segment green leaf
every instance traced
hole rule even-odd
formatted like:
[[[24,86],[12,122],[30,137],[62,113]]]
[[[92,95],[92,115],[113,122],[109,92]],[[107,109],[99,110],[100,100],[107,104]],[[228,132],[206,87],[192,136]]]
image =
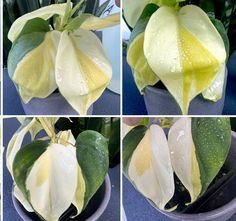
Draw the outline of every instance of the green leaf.
[[[28,193],[26,189],[25,184],[27,177],[27,176],[36,160],[44,153],[49,145],[46,141],[33,141],[33,142],[21,148],[16,155],[14,159],[13,166],[13,171],[14,179],[17,185],[28,200]]]
[[[143,126],[138,126],[134,128],[125,136],[125,137],[123,140],[123,172],[128,178],[128,169],[130,161],[131,158],[133,153],[137,146],[140,142],[144,136],[147,130],[147,127]]]
[[[27,22],[18,36],[17,39],[26,34],[28,34],[36,32],[49,32],[50,30],[50,28],[48,22],[43,19],[39,18],[36,18],[32,19],[27,21]]]
[[[206,118],[202,117],[200,118],[192,118],[192,136],[196,149],[196,155],[199,166],[201,176],[202,189],[201,193],[203,194],[207,189],[210,184],[220,170],[224,163],[227,157],[231,144],[231,135],[230,118]]]
[[[81,14],[81,15],[74,18],[66,25],[64,29],[70,31],[72,31],[78,29],[84,21],[88,19],[90,16],[91,18],[91,14],[86,14],[85,13]]]
[[[109,163],[110,167],[112,167],[119,163],[120,159],[120,118],[102,118],[102,123],[101,134],[109,140],[109,146],[108,144],[109,154]]]
[[[229,56],[229,54],[230,46],[228,37],[227,32],[223,24],[220,20],[212,18],[211,20],[217,30],[221,36],[224,42],[225,47],[227,55],[227,60]]]
[[[83,175],[85,181],[86,189],[84,200],[84,209],[91,198],[102,184],[108,171],[109,162],[108,151],[108,146],[107,139],[103,137],[100,133],[93,131],[88,130],[83,132],[79,134],[76,141],[76,145],[77,151],[76,149],[77,160],[79,164],[82,171]]]
[[[100,17],[109,4],[111,0],[108,0],[106,1],[100,6],[96,9],[95,16]]]
[[[208,15],[210,18],[215,18],[215,7],[214,0],[200,0],[199,5],[199,7],[205,11]]]

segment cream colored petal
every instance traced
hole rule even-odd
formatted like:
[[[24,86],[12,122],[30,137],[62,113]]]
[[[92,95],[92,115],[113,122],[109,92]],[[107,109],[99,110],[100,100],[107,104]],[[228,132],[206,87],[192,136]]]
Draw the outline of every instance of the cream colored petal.
[[[57,87],[55,79],[55,62],[58,44],[59,44],[61,34],[57,31],[54,31],[46,33],[44,41],[37,47],[31,51],[27,54],[25,56],[18,64],[12,78],[17,85],[21,96],[24,102],[28,102],[32,97],[44,98],[50,95]]]
[[[57,221],[62,214],[68,209],[72,202],[75,192],[77,184],[77,174],[78,170],[75,149],[74,147],[69,148],[59,144],[51,144],[43,154],[39,158],[34,164],[30,172],[27,177],[26,182],[26,188],[29,192],[29,200],[31,204],[35,211],[41,215],[45,220],[52,221]]]
[[[73,33],[63,32],[62,35],[56,60],[56,81],[61,93],[75,110],[80,114],[86,114],[89,107],[99,98],[111,79],[112,73],[111,65],[106,56],[105,52],[101,43],[95,34],[90,31],[80,29]]]
[[[198,197],[201,192],[202,187],[200,177],[200,172],[199,167],[196,156],[195,150],[195,146],[193,142],[191,130],[191,118],[181,118],[170,128],[168,136],[168,143],[170,151],[172,165],[175,172],[179,179],[189,192],[191,197],[191,202],[195,201]]]
[[[221,68],[217,75],[216,79],[214,81],[210,86],[210,87],[206,89],[206,90],[202,92],[204,98],[207,99],[211,100],[215,102],[216,102],[222,98],[223,92],[225,81],[225,75],[226,67],[224,63]]]
[[[123,0],[123,4],[124,16],[126,20],[131,27],[134,27],[137,21],[141,15],[142,12],[146,5],[150,2],[152,2],[149,0]]]
[[[106,28],[117,25],[119,25],[120,21],[120,13],[114,13],[116,14],[112,14],[103,18],[96,17],[92,15],[85,20],[82,24],[80,28],[82,29],[89,30],[98,30]]]
[[[9,31],[8,36],[9,40],[13,42],[18,36],[26,23],[28,20],[39,17],[40,18],[47,20],[51,17],[56,14],[62,16],[64,16],[65,11],[66,7],[66,4],[55,4],[47,6],[26,14],[17,19],[12,25]]]
[[[162,128],[157,125],[152,125],[150,129],[146,133],[144,137],[138,145],[133,154],[131,158],[129,167],[128,172],[130,178],[135,185],[138,190],[146,197],[150,199],[156,206],[163,210],[164,210],[166,204],[167,204],[174,194],[174,183],[173,172],[171,164],[169,150],[167,141],[166,137]]]
[[[127,51],[127,60],[129,64],[132,68],[133,70],[133,74],[135,82],[141,94],[142,92],[143,94],[143,89],[148,85],[155,85],[159,80],[159,79],[155,73],[153,72],[148,63],[143,51],[144,35],[144,33],[143,33],[139,35],[131,42]]]

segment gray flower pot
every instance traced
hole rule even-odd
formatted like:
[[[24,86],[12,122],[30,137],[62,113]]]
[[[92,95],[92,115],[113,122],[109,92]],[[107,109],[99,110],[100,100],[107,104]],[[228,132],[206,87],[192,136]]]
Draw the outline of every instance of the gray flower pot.
[[[86,208],[80,215],[73,219],[72,219],[68,217],[64,217],[64,219],[60,219],[60,221],[68,221],[72,220],[81,221],[95,221],[99,219],[105,210],[109,202],[111,194],[111,185],[109,176],[107,175],[104,182],[93,197],[92,198],[88,204]],[[13,192],[12,194],[12,198],[14,206],[17,212],[21,218],[25,221],[40,221],[39,217],[34,213],[30,213],[24,209],[24,208],[16,198],[15,198]]]
[[[154,87],[148,85],[145,89],[145,93],[144,98],[147,111],[149,115],[181,115],[181,111],[177,103],[174,98],[167,90]],[[224,86],[222,98],[219,101],[215,102],[204,99],[201,95],[199,95],[192,100],[189,107],[189,111],[188,114],[191,115],[221,115],[223,111],[225,96],[227,77],[227,70],[226,70]]]
[[[26,104],[21,100],[22,105],[26,115],[78,115],[78,114],[70,105],[63,96],[59,93],[54,93],[43,99],[39,98],[35,98],[31,99],[29,103]],[[87,115],[92,115],[93,109],[93,105],[91,105],[88,111]]]
[[[224,205],[220,207],[206,212],[194,214],[186,214],[175,212],[167,212],[160,210],[153,205],[152,202],[149,201],[152,206],[157,210],[168,217],[174,220],[189,221],[225,221],[229,219],[230,217],[236,213],[236,189],[234,188],[236,185],[236,179],[234,176],[233,182],[229,183],[224,187],[224,189],[217,193],[217,195],[214,199],[213,204],[212,202],[206,205],[205,209],[206,208],[214,207],[215,206],[214,202],[215,202],[220,201],[225,201]],[[232,131],[232,140],[230,152],[227,159],[225,164],[226,168],[233,170],[236,172],[236,166],[235,162],[236,156],[236,133]]]
[[[102,95],[101,96],[93,105],[93,114],[96,115],[119,115],[120,113],[120,95],[106,88]]]

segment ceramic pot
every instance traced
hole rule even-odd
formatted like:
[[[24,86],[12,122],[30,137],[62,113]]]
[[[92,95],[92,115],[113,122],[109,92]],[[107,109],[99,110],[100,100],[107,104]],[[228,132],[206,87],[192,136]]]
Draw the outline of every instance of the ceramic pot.
[[[145,89],[145,93],[144,98],[147,111],[149,115],[181,115],[181,111],[177,103],[172,95],[167,90],[154,87],[148,85]],[[188,114],[191,115],[221,115],[223,111],[225,98],[226,85],[227,77],[227,72],[226,70],[225,79],[223,93],[222,97],[219,101],[215,102],[207,100],[202,97],[202,95],[199,95],[192,100],[190,104]]]
[[[73,219],[69,218],[70,217],[65,217],[62,219],[59,220],[61,221],[74,221],[72,220],[81,221],[94,221],[98,220],[105,210],[109,202],[111,194],[111,185],[109,176],[107,175],[104,182],[93,197],[92,197],[85,210],[78,216]],[[16,198],[15,198],[13,192],[12,194],[12,198],[14,206],[17,212],[21,218],[25,221],[40,221],[39,217],[34,213],[30,213],[24,209],[24,208]]]
[[[150,202],[151,205],[157,210],[168,217],[174,220],[189,221],[225,221],[229,219],[232,215],[236,213],[236,188],[235,190],[236,182],[236,176],[232,177],[231,182],[223,183],[222,188],[217,191],[212,199],[208,200],[204,205],[201,213],[192,214],[173,212],[168,212],[162,211],[157,208]],[[224,167],[230,171],[236,171],[236,166],[235,162],[236,156],[236,133],[232,131],[232,139],[231,148],[227,159],[225,163]]]
[[[78,115],[78,114],[70,105],[63,96],[59,93],[54,93],[43,99],[39,98],[33,98],[26,104],[21,100],[22,105],[26,115]],[[88,111],[87,115],[92,115],[93,109],[93,105],[91,105]]]

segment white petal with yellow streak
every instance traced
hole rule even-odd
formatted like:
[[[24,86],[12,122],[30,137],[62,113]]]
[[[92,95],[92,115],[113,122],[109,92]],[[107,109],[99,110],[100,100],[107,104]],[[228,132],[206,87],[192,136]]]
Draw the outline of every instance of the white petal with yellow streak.
[[[65,31],[62,34],[60,43],[58,48],[58,52],[56,60],[56,82],[61,93],[75,110],[80,114],[86,114],[88,109],[101,95],[110,81],[112,74],[112,70],[110,62],[108,60],[102,45],[100,41],[95,34],[90,31],[79,29],[71,34]]]
[[[45,33],[45,38],[43,42],[37,47],[25,55],[25,56],[18,64],[12,78],[15,83],[17,84],[21,97],[25,103],[29,102],[33,97],[44,98],[50,95],[57,87],[55,77],[55,63],[58,45],[60,40],[61,33],[57,31],[53,31]]]
[[[197,95],[210,86],[216,78],[222,64],[226,58],[226,54],[223,41],[219,34],[205,13],[198,7],[189,5],[182,8],[178,11],[172,8],[163,6],[156,11],[151,17],[145,31],[144,46],[144,53],[150,66],[167,88],[176,100],[180,107],[183,114],[187,114],[190,101]]]
[[[176,174],[182,183],[186,188],[189,192],[191,197],[191,202],[195,201],[198,197],[201,192],[202,187],[200,177],[200,172],[199,167],[196,156],[195,150],[195,146],[193,142],[191,128],[191,118],[181,118],[170,128],[168,136],[168,142],[170,150],[171,156],[171,160],[173,168]]]
[[[43,154],[37,159],[27,177],[26,182],[26,188],[29,192],[29,200],[31,204],[35,211],[41,215],[45,220],[52,221],[57,221],[62,214],[69,208],[71,204],[76,190],[77,182],[77,174],[78,170],[75,149],[74,147],[66,147],[62,145],[58,144],[51,144]]]
[[[26,14],[18,18],[12,25],[9,31],[8,36],[9,40],[13,42],[18,36],[22,30],[27,21],[38,17],[41,18],[45,20],[47,20],[56,14],[62,16],[64,16],[65,11],[66,7],[66,4],[54,4],[52,5],[46,6],[32,12]]]
[[[166,204],[167,204],[174,194],[174,181],[168,145],[166,137],[163,130],[160,126],[156,125],[152,125],[136,148],[131,158],[129,166],[128,173],[129,177],[135,185],[138,190],[146,197],[150,199],[156,206],[163,210],[164,210]]]
[[[84,205],[84,197],[86,188],[85,183],[82,172],[82,171],[80,167],[78,163],[77,182],[77,186],[74,198],[72,202],[73,204],[77,209],[77,214],[74,216],[76,216],[81,213],[82,210]],[[75,145],[75,139],[70,129],[67,131],[62,131],[58,134],[59,136],[58,143],[70,148],[72,146],[70,145]]]

